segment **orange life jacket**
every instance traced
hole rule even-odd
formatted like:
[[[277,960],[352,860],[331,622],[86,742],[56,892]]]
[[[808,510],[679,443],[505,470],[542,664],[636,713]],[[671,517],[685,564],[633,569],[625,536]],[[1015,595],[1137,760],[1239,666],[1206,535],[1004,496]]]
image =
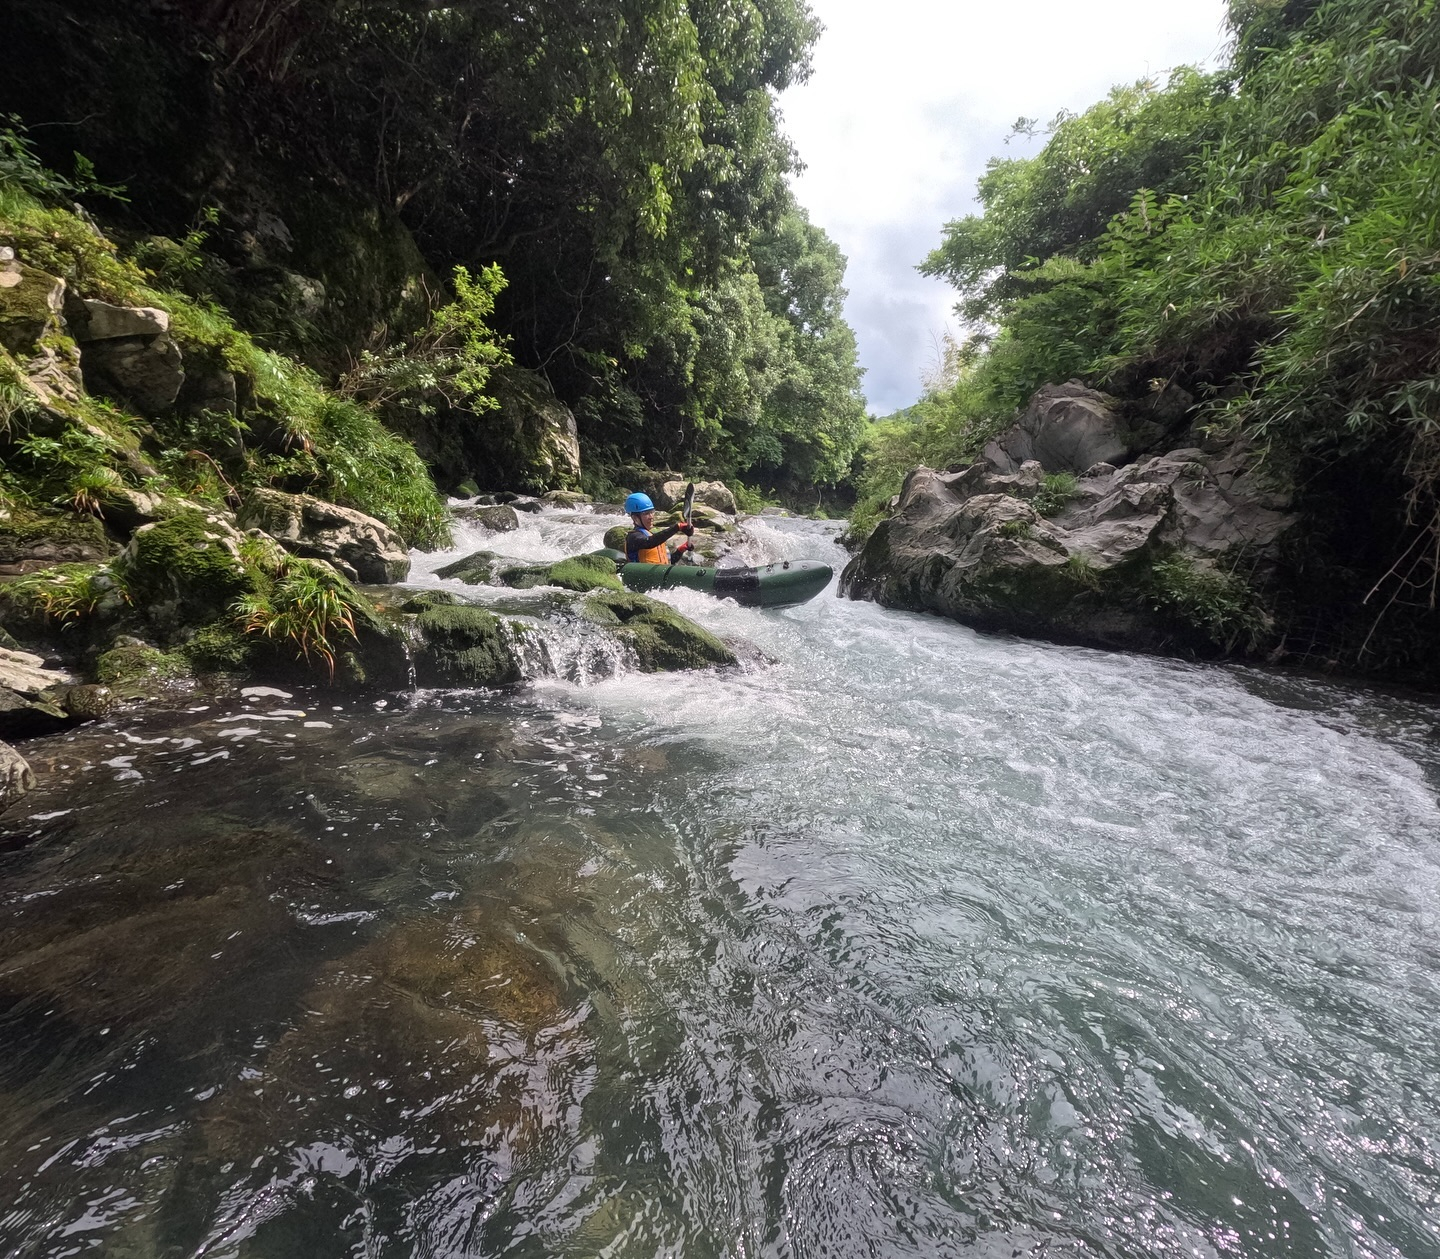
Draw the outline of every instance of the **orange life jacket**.
[[[643,548],[638,548],[636,552],[636,563],[661,564],[669,565],[670,557],[666,544],[662,543],[654,546]]]

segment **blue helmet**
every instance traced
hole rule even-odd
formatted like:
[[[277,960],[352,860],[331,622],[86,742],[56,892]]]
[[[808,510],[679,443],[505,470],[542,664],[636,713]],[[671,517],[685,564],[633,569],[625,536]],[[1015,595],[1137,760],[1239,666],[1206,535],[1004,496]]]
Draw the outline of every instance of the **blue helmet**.
[[[624,502],[624,510],[630,514],[637,514],[654,510],[654,505],[650,497],[643,493],[637,492],[629,495]]]

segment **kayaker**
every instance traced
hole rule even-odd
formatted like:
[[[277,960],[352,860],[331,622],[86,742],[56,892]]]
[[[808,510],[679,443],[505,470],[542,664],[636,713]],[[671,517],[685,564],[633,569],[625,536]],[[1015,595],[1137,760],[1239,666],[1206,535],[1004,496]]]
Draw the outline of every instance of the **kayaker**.
[[[694,528],[692,523],[684,521],[658,532],[651,531],[655,515],[654,504],[648,495],[636,491],[625,498],[624,509],[631,517],[633,527],[627,535],[624,548],[627,562],[670,565],[673,561],[666,544],[677,535],[693,536]],[[676,548],[676,556],[692,549],[687,541]]]

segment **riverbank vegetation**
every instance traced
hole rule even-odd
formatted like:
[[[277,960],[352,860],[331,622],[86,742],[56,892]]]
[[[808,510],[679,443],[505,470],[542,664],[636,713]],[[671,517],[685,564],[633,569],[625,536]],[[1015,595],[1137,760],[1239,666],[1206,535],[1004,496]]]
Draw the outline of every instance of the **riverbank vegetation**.
[[[26,5],[9,28],[15,70],[0,86],[0,110],[22,119],[50,170],[68,169],[72,149],[88,155],[87,178],[125,183],[127,201],[89,202],[143,266],[202,306],[222,308],[259,347],[299,362],[344,395],[325,415],[355,421],[341,403],[358,398],[379,416],[404,408],[402,430],[424,450],[444,447],[456,432],[486,431],[485,389],[451,389],[427,377],[425,349],[435,310],[480,296],[492,302],[484,323],[516,364],[539,373],[576,418],[584,463],[593,480],[633,462],[744,481],[771,491],[840,481],[848,472],[864,419],[853,335],[840,316],[844,259],[794,202],[785,180],[797,161],[777,122],[773,95],[806,74],[818,26],[803,0],[669,2],[421,8],[399,0],[207,3],[186,9],[82,3]],[[483,471],[431,461],[442,490]]]
[[[983,213],[951,222],[921,270],[954,283],[966,331],[920,404],[870,427],[859,477],[861,526],[877,518],[908,467],[969,462],[1039,385],[1078,377],[1119,397],[1138,418],[1182,412],[1200,434],[1242,439],[1275,477],[1292,486],[1307,528],[1301,590],[1290,591],[1296,623],[1313,616],[1316,592],[1349,611],[1318,649],[1357,664],[1380,649],[1403,658],[1431,631],[1440,573],[1440,249],[1440,130],[1434,126],[1439,99],[1440,19],[1433,0],[1336,0],[1277,3],[1231,0],[1233,43],[1227,63],[1212,73],[1182,68],[1168,79],[1119,88],[1085,113],[1057,117],[1035,157],[993,161],[978,188]]]

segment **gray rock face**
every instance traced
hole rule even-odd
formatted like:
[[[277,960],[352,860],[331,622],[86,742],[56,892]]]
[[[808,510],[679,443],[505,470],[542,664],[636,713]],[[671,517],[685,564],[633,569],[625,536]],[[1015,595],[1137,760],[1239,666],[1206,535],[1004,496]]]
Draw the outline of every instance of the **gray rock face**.
[[[1160,434],[1158,428],[1130,432],[1117,418],[1112,398],[1072,381],[1064,385],[1043,387],[1033,396],[1018,424],[985,446],[982,457],[1000,472],[1014,473],[1027,461],[1038,461],[1047,472],[1082,473],[1096,463],[1122,464]]]
[[[42,657],[29,652],[0,648],[0,737],[19,738],[49,733],[71,723],[71,716],[58,700],[65,690],[79,683],[80,679],[62,670],[47,667]]]
[[[580,450],[574,414],[555,396],[546,380],[535,372],[513,366],[495,370],[490,379],[490,390],[499,403],[499,409],[482,417],[494,470],[492,478],[502,484],[511,484],[535,491],[564,487],[578,480],[580,473]]]
[[[1238,451],[1215,456],[1188,447],[1118,469],[1106,462],[1094,463],[1077,481],[1075,497],[1051,518],[1042,517],[1032,503],[1043,484],[1044,469],[1033,459],[1006,473],[987,461],[953,474],[917,467],[907,479],[894,514],[880,524],[842,575],[842,592],[894,607],[939,612],[975,626],[1116,646],[1154,649],[1163,643],[1174,627],[1126,575],[1141,579],[1152,560],[1179,554],[1209,572],[1221,557],[1244,555],[1249,572],[1274,561],[1280,540],[1294,521],[1284,499],[1260,487]]]
[[[61,402],[73,402],[79,395],[81,384],[78,353],[62,317],[66,296],[66,281],[16,261],[12,255],[0,261],[0,344],[18,360],[24,373],[23,385],[43,409]]]
[[[709,507],[717,511],[733,516],[738,514],[739,509],[734,495],[724,483],[719,481],[695,482],[695,503]],[[656,498],[657,506],[664,510],[682,506],[687,483],[682,480],[671,480],[660,485]]]
[[[144,414],[155,415],[174,405],[185,380],[182,356],[178,346],[168,334],[156,335],[116,336],[82,344],[81,364],[87,389],[128,401]]]
[[[0,813],[10,805],[35,787],[34,774],[25,759],[9,745],[0,741]]]
[[[238,513],[240,528],[260,528],[293,554],[327,561],[350,580],[366,584],[389,584],[401,581],[408,575],[411,560],[400,536],[381,522],[361,512],[306,495],[295,495],[267,489],[253,491]]]
[[[79,305],[84,313],[70,312],[72,335],[81,342],[92,342],[117,338],[138,336],[153,337],[168,333],[170,322],[168,313],[157,308],[145,307],[140,308],[119,306],[93,299],[82,299]]]

